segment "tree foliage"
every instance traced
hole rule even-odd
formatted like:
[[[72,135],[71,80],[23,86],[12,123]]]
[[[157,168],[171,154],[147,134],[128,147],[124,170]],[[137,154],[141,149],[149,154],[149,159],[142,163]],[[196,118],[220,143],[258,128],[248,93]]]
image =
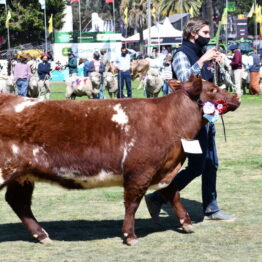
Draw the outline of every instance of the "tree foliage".
[[[11,18],[9,24],[11,45],[14,46],[25,43],[36,42],[40,43],[44,41],[44,13],[40,5],[38,0],[7,0],[7,4],[8,8],[11,12]],[[52,13],[53,15],[53,25],[55,29],[60,29],[63,25],[62,18],[64,17],[65,1],[63,0],[46,0],[46,16],[47,20],[46,22],[48,27],[48,21]],[[7,35],[5,25],[6,17],[5,6],[0,4],[0,33],[3,37]]]

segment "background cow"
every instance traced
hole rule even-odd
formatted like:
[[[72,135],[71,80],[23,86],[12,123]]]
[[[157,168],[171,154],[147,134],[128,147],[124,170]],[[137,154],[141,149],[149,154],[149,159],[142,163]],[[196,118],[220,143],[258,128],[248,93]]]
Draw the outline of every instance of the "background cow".
[[[35,180],[53,181],[67,188],[78,189],[113,186],[118,185],[124,187],[124,194],[125,216],[122,230],[125,244],[132,245],[137,243],[134,227],[134,219],[136,211],[143,196],[150,186],[160,189],[170,191],[168,186],[175,176],[186,158],[180,139],[193,139],[206,122],[203,119],[202,107],[199,101],[204,101],[216,102],[220,100],[226,101],[228,110],[235,110],[240,104],[237,96],[219,88],[208,82],[202,82],[201,78],[191,78],[189,82],[184,83],[172,82],[172,86],[180,89],[166,96],[153,99],[131,99],[79,100],[75,101],[65,100],[38,100],[6,94],[0,95],[0,188],[7,186],[6,200],[22,221],[25,226],[35,239],[43,243],[50,241],[48,234],[38,223],[31,210],[31,201]],[[188,214],[181,204],[178,191],[171,193],[169,199],[184,230],[188,232],[192,230],[191,221]]]

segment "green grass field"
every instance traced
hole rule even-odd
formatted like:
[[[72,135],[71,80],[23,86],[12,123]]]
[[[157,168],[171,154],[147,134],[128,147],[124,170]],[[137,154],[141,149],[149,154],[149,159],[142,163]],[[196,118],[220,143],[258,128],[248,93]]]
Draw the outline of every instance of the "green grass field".
[[[181,194],[182,199],[193,221],[195,233],[191,234],[184,234],[180,232],[178,223],[169,206],[165,206],[161,214],[163,226],[158,226],[151,220],[143,199],[136,215],[136,232],[140,242],[139,246],[129,247],[122,244],[121,235],[121,229],[124,212],[122,195],[123,189],[117,187],[79,191],[69,191],[54,185],[42,184],[36,184],[33,202],[33,211],[40,222],[53,240],[52,244],[45,245],[37,244],[26,231],[17,217],[4,200],[5,189],[0,192],[0,261],[44,261],[60,262],[101,261],[105,262],[114,261],[148,261],[153,262],[180,261],[214,261],[251,262],[262,261],[262,206],[261,202],[262,196],[262,123],[261,119],[262,107],[262,96],[242,96],[242,104],[239,109],[224,116],[227,134],[227,140],[225,144],[221,120],[217,124],[217,144],[220,163],[217,182],[218,196],[219,205],[224,212],[237,217],[237,221],[232,223],[222,222],[202,222],[201,199],[201,179],[197,177]],[[64,99],[64,85],[57,83],[52,85],[53,99]],[[134,96],[143,96],[143,90],[134,90]]]

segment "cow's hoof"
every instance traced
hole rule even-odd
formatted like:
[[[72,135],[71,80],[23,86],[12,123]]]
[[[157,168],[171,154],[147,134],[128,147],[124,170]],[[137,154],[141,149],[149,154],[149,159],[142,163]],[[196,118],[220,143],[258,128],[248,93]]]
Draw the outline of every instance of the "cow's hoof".
[[[138,239],[134,238],[127,238],[125,241],[126,244],[130,246],[133,246],[138,245],[139,242]]]
[[[38,241],[42,244],[48,244],[52,243],[52,240],[48,237],[45,238],[41,240]]]
[[[132,238],[134,237],[130,238],[132,237],[124,237],[124,241],[123,242],[129,246],[134,246],[138,244],[138,242],[137,238]]]
[[[192,224],[184,224],[183,223],[182,228],[186,233],[193,233],[194,232]]]

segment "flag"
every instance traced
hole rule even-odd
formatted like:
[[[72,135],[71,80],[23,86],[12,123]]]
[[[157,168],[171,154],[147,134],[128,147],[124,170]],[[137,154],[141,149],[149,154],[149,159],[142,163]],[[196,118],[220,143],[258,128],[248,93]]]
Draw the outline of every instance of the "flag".
[[[227,8],[224,8],[221,20],[221,24],[224,25],[228,24],[227,23]]]
[[[194,12],[192,4],[189,11],[190,17],[193,17],[194,16]]]
[[[5,4],[6,6],[6,0],[0,0],[0,4]]]
[[[254,12],[254,4],[253,4],[249,12],[247,17],[250,18],[253,16]]]
[[[259,5],[257,5],[256,12],[256,23],[260,23],[261,25],[262,21],[261,6]]]
[[[46,4],[45,0],[39,0],[39,2],[41,5],[41,9],[45,9],[46,8]]]
[[[11,11],[9,10],[7,14],[5,26],[7,27],[5,28],[9,28],[9,21],[11,18]]]
[[[105,0],[105,3],[113,3],[115,1],[113,0]]]
[[[51,14],[51,16],[48,22],[49,24],[48,28],[48,32],[51,33],[53,32],[53,14]]]
[[[151,14],[152,13],[153,20],[156,21],[157,20],[156,17],[156,8],[154,7],[153,6],[152,10]]]
[[[125,25],[129,24],[128,23],[128,8],[126,7],[124,11],[124,19],[123,20]]]

